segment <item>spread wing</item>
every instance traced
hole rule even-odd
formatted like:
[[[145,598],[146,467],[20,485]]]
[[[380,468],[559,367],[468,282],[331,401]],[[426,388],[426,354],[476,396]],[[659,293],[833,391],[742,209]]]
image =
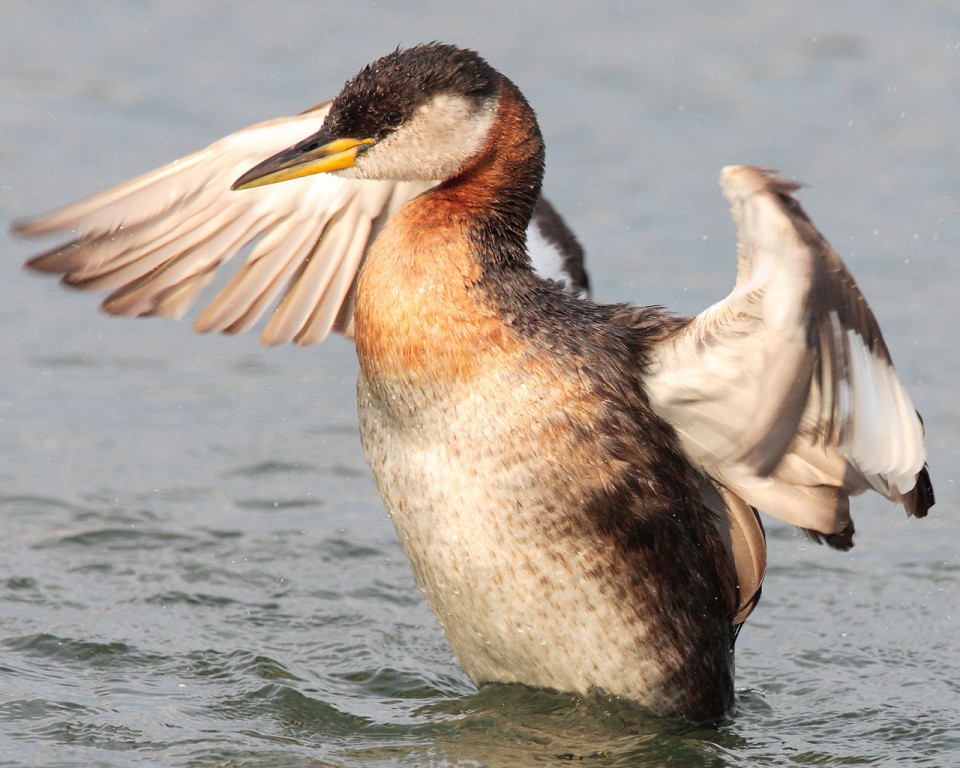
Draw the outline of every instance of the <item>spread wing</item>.
[[[14,231],[25,236],[67,234],[72,240],[30,260],[26,266],[40,272],[62,274],[64,283],[74,288],[110,292],[101,306],[107,314],[180,318],[214,278],[218,269],[248,245],[254,243],[242,264],[210,300],[193,323],[197,332],[245,332],[269,312],[261,337],[265,344],[295,343],[303,345],[319,342],[332,330],[351,333],[355,278],[367,249],[384,223],[401,205],[432,185],[424,182],[355,181],[324,174],[232,193],[229,186],[253,165],[319,130],[329,108],[326,103],[302,114],[262,123],[233,134],[198,152],[56,212],[15,224]],[[587,293],[580,246],[551,206],[542,200],[529,233],[531,254],[544,277],[560,280],[571,293]]]
[[[753,166],[731,166],[723,170],[721,182],[738,229],[738,276],[732,293],[654,348],[648,384],[652,407],[674,426],[688,455],[711,479],[751,505],[822,536],[839,548],[851,547],[853,528],[849,515],[849,496],[871,488],[904,506],[910,515],[923,516],[934,501],[926,464],[922,422],[897,375],[875,317],[844,264],[791,196],[799,186]]]

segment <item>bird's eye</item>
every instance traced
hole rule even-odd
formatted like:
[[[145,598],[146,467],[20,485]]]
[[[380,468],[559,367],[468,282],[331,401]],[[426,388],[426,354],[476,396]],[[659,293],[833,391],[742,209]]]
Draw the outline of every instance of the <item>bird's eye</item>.
[[[383,121],[386,127],[393,128],[399,127],[403,121],[403,117],[398,111],[390,111],[385,114]]]

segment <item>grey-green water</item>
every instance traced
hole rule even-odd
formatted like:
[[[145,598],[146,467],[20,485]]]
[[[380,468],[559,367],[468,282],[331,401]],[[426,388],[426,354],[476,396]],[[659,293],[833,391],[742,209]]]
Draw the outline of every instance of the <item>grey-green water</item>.
[[[510,3],[145,2],[59,3],[0,2],[0,224],[76,199],[260,119],[299,110],[331,95],[361,65],[399,44],[441,39],[478,48],[520,85],[538,110],[548,143],[547,190],[586,243],[598,298],[663,303],[689,313],[726,294],[735,273],[731,227],[715,181],[722,164],[754,161],[807,180],[804,204],[845,257],[877,312],[900,370],[925,418],[939,503],[928,520],[912,521],[876,497],[857,500],[858,546],[847,555],[812,546],[788,527],[770,523],[770,567],[764,598],[738,643],[739,716],[722,730],[696,730],[643,716],[616,703],[506,687],[475,690],[457,666],[413,583],[358,447],[353,397],[355,366],[351,345],[338,338],[311,349],[261,349],[254,338],[196,338],[181,323],[103,319],[92,296],[74,295],[18,271],[32,247],[9,238],[4,246],[0,298],[0,763],[25,766],[626,765],[960,765],[960,659],[958,655],[957,376],[960,137],[960,9],[952,2]]]

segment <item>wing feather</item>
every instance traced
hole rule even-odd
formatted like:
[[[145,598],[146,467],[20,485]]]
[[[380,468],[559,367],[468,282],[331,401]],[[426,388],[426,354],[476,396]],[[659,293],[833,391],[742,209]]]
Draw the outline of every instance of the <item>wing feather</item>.
[[[654,349],[648,385],[653,408],[674,426],[689,456],[711,479],[752,505],[797,525],[830,536],[851,529],[848,496],[871,488],[906,506],[908,513],[923,516],[933,500],[926,471],[922,423],[897,375],[876,320],[850,273],[792,196],[799,186],[753,166],[731,166],[723,170],[722,183],[738,230],[738,276],[729,297],[706,310]]]
[[[253,165],[319,130],[330,106],[322,104],[302,114],[262,123],[234,133],[198,152],[50,214],[16,223],[14,232],[28,236],[69,233],[73,239],[26,262],[28,269],[62,275],[64,284],[81,290],[110,291],[101,308],[112,315],[183,317],[223,265],[252,243],[248,257],[195,319],[193,328],[200,332],[240,333],[249,329],[273,309],[261,335],[264,343],[317,344],[332,330],[351,333],[355,278],[367,249],[388,218],[406,202],[430,187],[433,183],[348,180],[325,174],[232,193],[229,186]],[[544,276],[562,281],[571,292],[587,294],[582,249],[557,213],[543,200],[531,228],[531,257]]]

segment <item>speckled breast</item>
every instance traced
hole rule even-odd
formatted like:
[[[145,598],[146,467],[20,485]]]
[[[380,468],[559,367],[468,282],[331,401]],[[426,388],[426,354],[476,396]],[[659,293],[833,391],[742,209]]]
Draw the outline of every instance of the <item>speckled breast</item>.
[[[677,692],[662,689],[663,666],[654,627],[644,624],[622,587],[625,564],[618,562],[615,548],[594,534],[582,514],[582,493],[606,474],[591,425],[591,411],[571,377],[549,376],[520,358],[508,365],[502,360],[486,365],[469,381],[444,385],[442,393],[406,379],[360,377],[358,395],[362,441],[378,485],[417,580],[465,670],[475,682],[516,682],[582,693],[594,688],[629,697],[655,709],[669,709]]]

